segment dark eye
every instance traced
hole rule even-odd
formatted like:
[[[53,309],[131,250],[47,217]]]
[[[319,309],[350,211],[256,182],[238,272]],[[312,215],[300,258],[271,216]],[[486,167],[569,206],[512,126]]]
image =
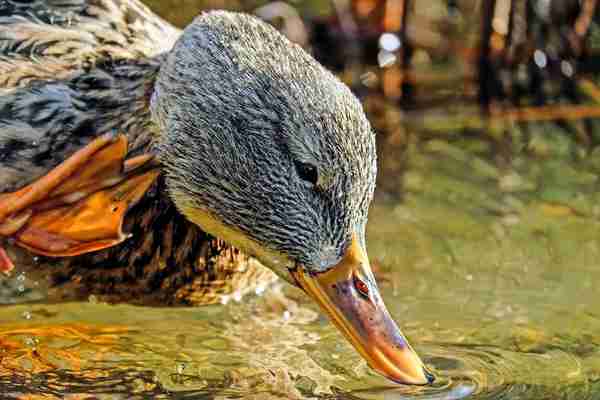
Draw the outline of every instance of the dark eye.
[[[318,174],[317,167],[311,164],[303,162],[296,161],[295,163],[296,169],[298,174],[301,179],[314,185],[316,185],[318,178]]]
[[[369,298],[369,289],[367,284],[358,278],[356,276],[354,279],[354,283],[355,287],[360,294],[367,298]]]

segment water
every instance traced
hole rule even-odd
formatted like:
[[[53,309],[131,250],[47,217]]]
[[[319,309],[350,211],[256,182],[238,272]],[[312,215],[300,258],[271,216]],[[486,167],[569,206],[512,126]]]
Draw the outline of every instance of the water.
[[[395,385],[374,374],[303,294],[283,283],[268,287],[263,294],[246,296],[240,302],[197,308],[149,308],[99,303],[93,299],[89,303],[17,305],[0,308],[0,387],[6,395],[17,397],[21,392],[61,396],[87,394],[105,398],[200,398],[449,399],[577,399],[596,398],[600,392],[600,316],[595,285],[600,275],[596,265],[600,248],[597,221],[553,212],[532,201],[511,221],[502,216],[483,213],[485,201],[464,203],[464,208],[438,198],[425,187],[420,192],[408,190],[403,202],[380,195],[372,212],[369,229],[370,253],[388,307],[425,361],[432,366],[439,379],[432,387],[407,387]],[[462,192],[483,199],[496,189],[491,185],[480,185],[477,193]],[[415,154],[411,163],[434,162],[434,157]],[[433,170],[439,181],[449,177]]]
[[[489,137],[451,135],[458,122],[448,115],[465,104],[449,105],[445,115],[431,113],[398,115],[398,110],[387,111],[386,122],[374,124],[395,134],[378,138],[382,153],[378,192],[368,226],[369,254],[388,308],[425,362],[439,377],[432,387],[396,386],[374,373],[303,293],[281,282],[241,298],[235,295],[225,304],[196,308],[156,308],[105,304],[92,297],[86,303],[44,304],[42,284],[21,273],[0,283],[0,297],[3,302],[38,301],[0,307],[0,398],[24,398],[29,395],[71,399],[89,398],[108,399],[156,398],[205,399],[409,399],[600,399],[600,315],[597,286],[600,281],[600,196],[597,189],[600,166],[597,155],[581,156],[587,151],[552,124],[532,124],[525,133],[518,125],[510,126],[512,158],[498,161]],[[172,18],[188,19],[195,13],[171,6]],[[375,76],[372,70],[361,75]]]

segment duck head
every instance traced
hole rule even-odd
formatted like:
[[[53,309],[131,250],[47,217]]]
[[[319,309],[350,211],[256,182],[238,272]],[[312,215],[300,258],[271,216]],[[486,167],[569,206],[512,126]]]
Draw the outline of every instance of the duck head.
[[[365,227],[376,180],[376,151],[374,134],[358,101],[346,86],[303,51],[268,25],[250,16],[224,12],[212,12],[200,16],[186,29],[161,68],[152,99],[153,116],[161,130],[156,140],[157,150],[166,174],[169,194],[181,212],[204,230],[227,241],[254,256],[288,282],[301,288],[314,299],[372,368],[395,382],[410,384],[425,384],[434,380],[387,312],[371,270],[365,248]]]

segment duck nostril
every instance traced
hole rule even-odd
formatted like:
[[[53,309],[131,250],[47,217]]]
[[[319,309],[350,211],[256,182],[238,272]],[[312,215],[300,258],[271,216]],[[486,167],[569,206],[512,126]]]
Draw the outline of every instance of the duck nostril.
[[[369,289],[367,284],[358,278],[354,276],[354,283],[355,287],[360,294],[368,298],[369,298]]]

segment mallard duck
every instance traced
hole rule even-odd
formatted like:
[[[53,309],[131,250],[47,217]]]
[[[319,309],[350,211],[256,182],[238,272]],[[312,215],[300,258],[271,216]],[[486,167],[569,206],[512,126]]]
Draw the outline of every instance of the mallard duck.
[[[396,383],[427,384],[434,379],[388,314],[371,271],[365,248],[365,224],[375,185],[376,155],[374,134],[360,104],[347,87],[303,50],[265,23],[245,14],[217,11],[201,14],[181,33],[135,0],[11,1],[0,2],[0,235],[2,239],[0,262],[6,272],[14,266],[51,275],[49,290],[113,295],[111,301],[127,301],[142,295],[151,298],[161,291],[195,302],[193,292],[210,290],[212,281],[237,280],[237,287],[272,278],[259,272],[258,262],[314,299],[371,367]],[[251,257],[245,256],[212,237],[217,237]]]

